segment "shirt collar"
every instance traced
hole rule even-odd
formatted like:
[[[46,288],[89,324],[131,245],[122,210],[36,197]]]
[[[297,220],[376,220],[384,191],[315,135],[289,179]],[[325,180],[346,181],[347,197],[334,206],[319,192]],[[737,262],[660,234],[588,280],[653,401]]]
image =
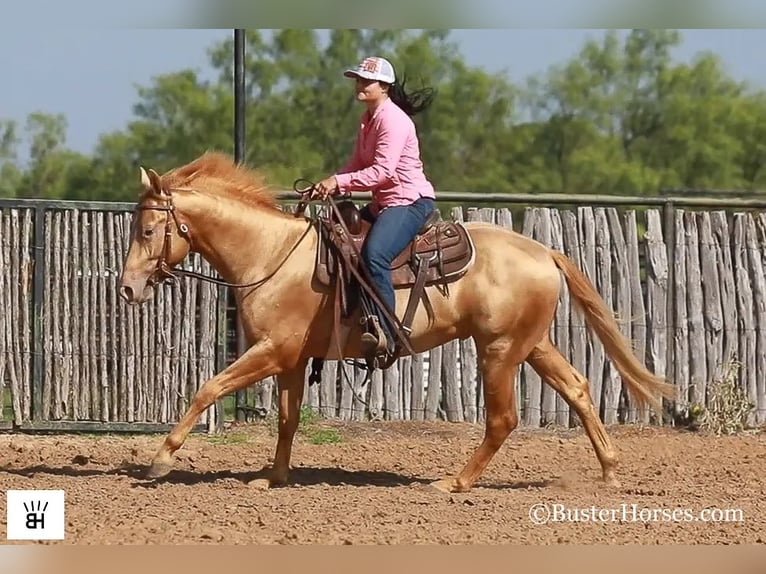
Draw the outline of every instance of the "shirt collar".
[[[381,104],[376,108],[375,112],[371,115],[369,111],[366,112],[366,117],[369,122],[373,120],[388,106],[393,104],[392,100],[389,95],[389,97],[385,98]]]

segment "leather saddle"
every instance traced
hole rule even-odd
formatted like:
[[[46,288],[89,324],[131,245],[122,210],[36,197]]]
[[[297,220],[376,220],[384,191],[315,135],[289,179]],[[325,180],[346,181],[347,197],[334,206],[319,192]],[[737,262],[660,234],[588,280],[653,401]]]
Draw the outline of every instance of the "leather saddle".
[[[426,286],[437,285],[447,292],[448,284],[462,277],[474,263],[475,247],[467,230],[460,222],[443,220],[438,210],[434,210],[414,238],[397,256],[391,264],[393,289],[411,288],[408,304],[400,324],[401,330],[409,335],[413,318]],[[363,218],[352,200],[344,200],[336,203],[337,210],[333,210],[329,216],[323,215],[317,218],[319,225],[319,240],[316,253],[315,280],[321,285],[327,287],[336,286],[336,308],[339,300],[342,318],[348,318],[356,308],[360,288],[355,278],[360,273],[365,276],[364,266],[359,257],[371,225]],[[397,358],[393,356],[387,364],[391,364]]]
[[[433,210],[416,237],[399,254],[391,264],[393,287],[397,289],[415,286],[420,260],[424,259],[429,262],[426,268],[425,285],[445,285],[461,277],[474,262],[474,245],[465,227],[459,222],[442,220],[438,210]],[[320,217],[320,239],[316,255],[315,277],[319,284],[329,287],[334,284],[341,260],[335,250],[347,252],[350,259],[358,267],[357,252],[361,252],[371,224],[362,218],[357,207],[350,201],[337,202],[338,210],[349,233],[347,238],[334,213],[331,217]],[[334,227],[332,235],[326,232],[329,226]],[[357,249],[352,246],[353,241]]]

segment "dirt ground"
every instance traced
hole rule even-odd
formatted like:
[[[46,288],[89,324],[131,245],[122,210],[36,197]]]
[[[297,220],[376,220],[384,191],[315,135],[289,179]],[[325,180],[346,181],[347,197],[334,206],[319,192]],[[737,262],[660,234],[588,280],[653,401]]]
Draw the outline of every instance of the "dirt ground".
[[[600,480],[600,468],[586,435],[580,429],[563,432],[516,429],[470,494],[443,494],[427,484],[459,470],[482,437],[482,426],[441,422],[385,422],[345,423],[316,421],[299,431],[293,453],[292,484],[265,492],[247,484],[272,457],[275,440],[274,426],[263,421],[235,427],[218,437],[192,435],[177,454],[174,473],[155,483],[141,477],[164,435],[124,436],[0,435],[0,488],[64,489],[66,493],[66,543],[83,544],[244,544],[458,544],[491,543],[538,544],[577,543],[625,544],[766,543],[766,504],[764,500],[766,469],[766,432],[728,437],[708,436],[693,432],[647,427],[615,427],[608,430],[620,452],[619,487],[609,489]],[[668,520],[664,512],[686,512],[693,519],[707,508],[742,510],[742,520]],[[5,543],[5,496],[0,504]]]

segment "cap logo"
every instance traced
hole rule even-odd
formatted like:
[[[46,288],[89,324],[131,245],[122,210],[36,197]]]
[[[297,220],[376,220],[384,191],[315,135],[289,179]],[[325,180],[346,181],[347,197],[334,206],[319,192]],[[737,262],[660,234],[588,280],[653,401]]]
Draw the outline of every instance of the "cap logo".
[[[379,72],[380,66],[380,62],[375,58],[367,58],[361,63],[360,67],[361,71],[373,73]]]

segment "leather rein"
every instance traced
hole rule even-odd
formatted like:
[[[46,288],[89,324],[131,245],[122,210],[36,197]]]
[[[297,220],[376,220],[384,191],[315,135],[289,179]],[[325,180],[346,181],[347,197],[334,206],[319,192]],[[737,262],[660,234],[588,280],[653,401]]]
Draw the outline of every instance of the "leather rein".
[[[311,229],[310,224],[284,258],[273,271],[261,279],[248,283],[233,283],[193,271],[182,269],[172,269],[168,263],[171,254],[172,230],[172,223],[175,223],[180,235],[189,243],[189,251],[193,251],[193,242],[189,226],[180,220],[177,209],[173,201],[172,191],[181,191],[188,190],[184,188],[171,188],[167,190],[166,203],[153,205],[140,204],[136,206],[135,211],[164,211],[166,215],[162,250],[155,269],[146,281],[150,287],[168,281],[173,282],[179,275],[191,277],[223,286],[237,288],[258,287],[271,279],[287,260]]]

